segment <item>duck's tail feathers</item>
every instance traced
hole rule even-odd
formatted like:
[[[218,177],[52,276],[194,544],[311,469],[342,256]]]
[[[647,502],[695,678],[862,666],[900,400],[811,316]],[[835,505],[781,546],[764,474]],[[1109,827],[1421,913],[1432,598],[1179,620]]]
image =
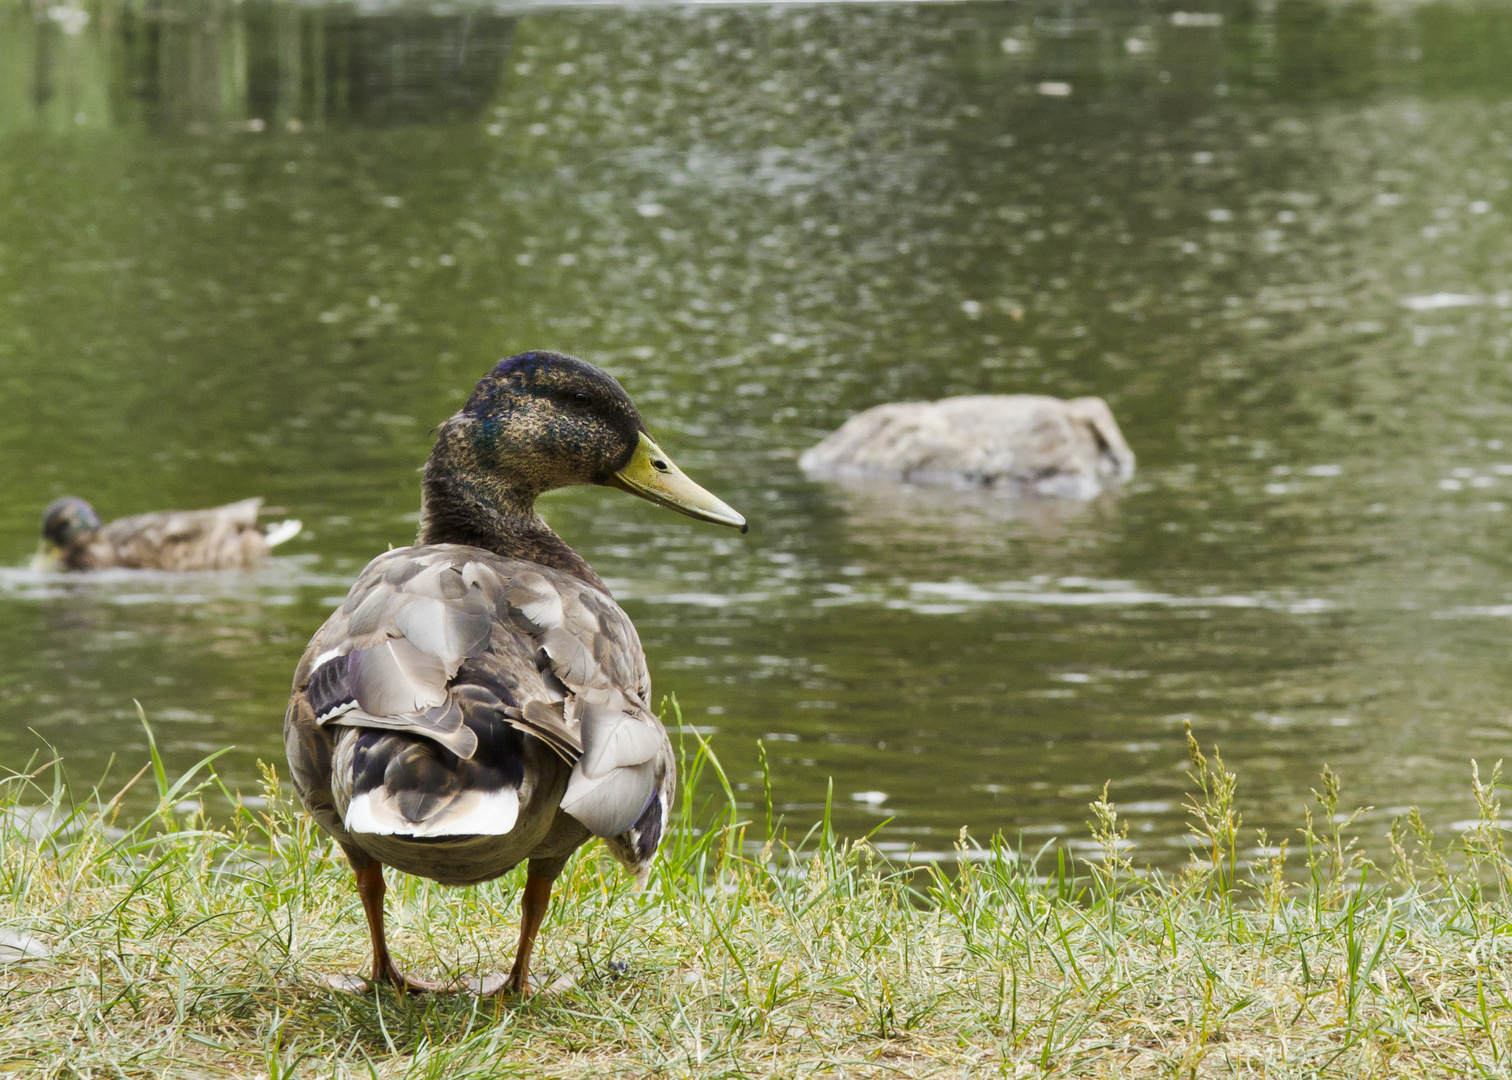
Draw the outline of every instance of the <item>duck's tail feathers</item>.
[[[345,786],[349,792],[342,823],[351,833],[386,836],[428,837],[506,835],[515,828],[520,812],[520,795],[525,775],[521,755],[524,736],[506,725],[498,725],[497,736],[479,744],[476,758],[461,759],[427,738],[406,733],[352,728],[338,737],[332,761],[333,793]]]
[[[426,814],[411,804],[416,802],[413,792],[403,792],[396,796],[382,786],[353,796],[344,815],[344,826],[351,832],[361,834],[430,837],[488,835],[506,835],[512,830],[518,818],[519,804],[518,791],[509,787],[494,791],[467,791],[438,808],[425,807]],[[418,821],[413,819],[406,812],[421,814]]]
[[[275,547],[297,536],[302,531],[302,522],[296,519],[288,519],[268,526],[265,532],[265,539],[270,548]]]

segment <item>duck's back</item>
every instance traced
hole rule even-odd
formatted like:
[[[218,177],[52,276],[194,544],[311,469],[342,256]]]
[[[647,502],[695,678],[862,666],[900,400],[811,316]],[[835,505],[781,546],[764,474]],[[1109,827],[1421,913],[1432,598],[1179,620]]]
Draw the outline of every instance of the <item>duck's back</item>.
[[[161,511],[121,518],[105,526],[82,554],[87,569],[113,567],[175,571],[257,568],[267,557],[270,543],[256,525],[262,499],[257,497],[214,508],[190,511]]]
[[[567,854],[592,833],[612,838],[628,832],[656,847],[670,790],[670,744],[648,705],[651,686],[639,640],[629,619],[605,591],[568,573],[465,546],[444,544],[397,549],[370,562],[344,602],[314,636],[297,670],[284,736],[295,784],[312,816],[344,846],[401,869],[458,885],[486,879],[529,857]],[[657,802],[654,836],[647,812]]]

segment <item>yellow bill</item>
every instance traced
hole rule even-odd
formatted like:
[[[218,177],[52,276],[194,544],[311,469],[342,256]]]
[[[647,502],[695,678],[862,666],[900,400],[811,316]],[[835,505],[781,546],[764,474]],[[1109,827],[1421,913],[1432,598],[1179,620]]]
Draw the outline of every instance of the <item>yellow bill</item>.
[[[609,484],[654,503],[698,519],[737,528],[743,533],[748,529],[745,519],[735,510],[688,478],[643,431],[637,446],[629,462],[611,477]]]
[[[28,567],[33,573],[52,573],[63,569],[63,551],[60,547],[44,540],[39,545],[38,549],[29,562]]]

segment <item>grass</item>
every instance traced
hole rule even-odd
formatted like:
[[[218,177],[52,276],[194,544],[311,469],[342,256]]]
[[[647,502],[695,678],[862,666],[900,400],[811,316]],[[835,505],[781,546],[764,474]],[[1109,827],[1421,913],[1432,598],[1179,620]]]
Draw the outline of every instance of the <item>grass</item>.
[[[637,895],[597,846],[582,851],[559,883],[537,965],[576,978],[573,989],[520,1003],[470,997],[348,997],[323,988],[323,973],[364,969],[368,945],[350,874],[331,844],[288,804],[271,769],[262,796],[243,799],[230,822],[214,827],[172,809],[218,784],[208,762],[174,783],[154,752],[140,782],[157,784],[158,813],[122,829],[112,792],[75,797],[56,762],[7,779],[0,804],[0,941],[41,955],[0,965],[0,1073],[42,1077],[366,1077],[1249,1076],[1508,1076],[1512,1071],[1512,920],[1495,778],[1472,780],[1481,824],[1451,843],[1436,843],[1415,813],[1395,823],[1383,866],[1361,854],[1328,771],[1296,848],[1263,840],[1260,860],[1243,866],[1234,777],[1191,739],[1193,862],[1177,875],[1135,873],[1116,806],[1099,798],[1089,816],[1104,856],[1078,868],[1063,851],[1036,860],[997,841],[981,846],[964,834],[953,870],[898,868],[864,843],[838,840],[824,824],[790,845],[742,818],[714,755],[696,736],[685,748],[684,788],[716,791],[708,805],[687,800],[648,889]],[[398,957],[419,973],[464,975],[506,968],[512,951],[520,872],[484,887],[458,891],[391,874],[389,921]]]

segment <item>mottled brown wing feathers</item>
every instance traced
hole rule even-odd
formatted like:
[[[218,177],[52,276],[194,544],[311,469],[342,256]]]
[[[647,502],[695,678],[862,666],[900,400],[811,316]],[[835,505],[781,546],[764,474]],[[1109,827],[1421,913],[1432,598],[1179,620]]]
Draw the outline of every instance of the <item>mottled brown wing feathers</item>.
[[[349,655],[348,680],[359,708],[378,716],[395,716],[427,710],[445,701],[447,684],[460,664],[460,658],[449,665],[446,658],[425,649],[403,636],[387,638],[369,648],[355,649]]]
[[[262,499],[254,498],[212,509],[189,511],[165,511],[131,516],[109,523],[92,544],[84,565],[99,567],[112,566],[176,571],[206,569],[245,568],[255,566],[267,555],[268,545],[255,525]]]
[[[518,719],[511,717],[510,722],[522,730],[541,738],[560,756],[570,764],[576,762],[582,750],[579,732],[566,722],[563,715],[558,709],[538,700],[532,700],[525,704]]]
[[[478,743],[476,734],[463,724],[465,717],[456,700],[449,698],[436,707],[422,711],[390,716],[375,714],[357,707],[334,716],[326,722],[340,726],[366,727],[400,731],[423,735],[445,747],[460,758],[469,759],[475,753]]]
[[[634,627],[610,597],[580,579],[531,564],[498,558],[472,548],[437,545],[396,550],[372,561],[312,643],[298,680],[302,690],[319,664],[345,657],[345,682],[328,673],[321,681],[320,722],[408,731],[434,739],[465,759],[476,744],[455,698],[477,687],[498,702],[497,719],[543,740],[567,762],[576,762],[583,752],[581,708],[585,702],[654,722],[646,708],[650,682]]]
[[[581,723],[584,752],[571,775],[561,803],[562,809],[583,823],[594,834],[606,838],[620,835],[635,823],[654,796],[658,779],[655,759],[667,742],[659,724],[654,726],[617,709],[590,704],[583,705]]]
[[[537,636],[549,628],[561,626],[564,618],[564,604],[561,592],[540,573],[527,569],[513,575],[504,583],[498,614],[502,618],[513,622]]]
[[[255,527],[263,502],[262,497],[253,497],[215,508],[207,512],[216,514],[239,526],[250,528]]]

